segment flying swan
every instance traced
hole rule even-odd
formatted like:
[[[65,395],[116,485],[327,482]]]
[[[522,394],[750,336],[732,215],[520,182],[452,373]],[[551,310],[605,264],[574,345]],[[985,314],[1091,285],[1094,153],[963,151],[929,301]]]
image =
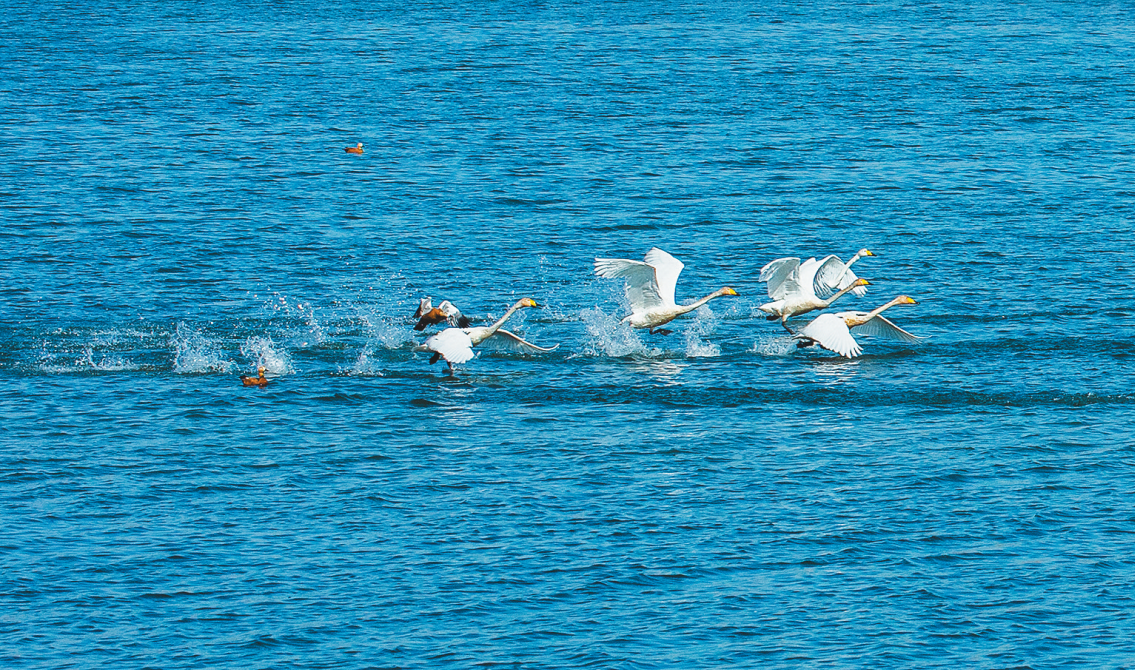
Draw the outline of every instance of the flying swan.
[[[782,258],[772,261],[762,268],[759,281],[768,282],[769,295],[775,299],[780,299],[775,294],[796,268],[800,267],[802,272],[808,272],[815,268],[813,283],[814,289],[819,297],[827,297],[834,292],[851,284],[858,278],[849,268],[860,258],[877,255],[864,247],[845,263],[838,256],[829,255],[819,260],[811,258],[801,263],[798,258]],[[860,298],[868,292],[862,287],[855,287],[852,292]]]
[[[780,320],[781,324],[790,333],[795,335],[785,322],[790,317],[825,308],[847,293],[857,288],[869,285],[868,280],[858,278],[826,299],[817,296],[815,276],[820,268],[820,264],[799,264],[799,259],[779,259],[762,268],[761,281],[769,281],[769,294],[774,300],[757,308],[767,313],[768,320]],[[797,262],[785,277],[779,274],[766,278],[766,272],[772,264],[787,260]]]
[[[805,326],[796,337],[798,340],[797,347],[805,347],[815,344],[850,359],[861,354],[861,347],[850,332],[853,328],[857,333],[914,343],[922,339],[904,330],[879,314],[895,305],[912,305],[917,303],[912,297],[901,295],[870,312],[846,312],[822,314]]]
[[[427,351],[434,352],[429,364],[434,364],[440,359],[444,359],[451,374],[453,364],[463,364],[473,358],[473,347],[491,339],[495,343],[522,353],[549,352],[557,348],[558,344],[549,348],[543,348],[528,342],[511,332],[500,328],[514,312],[523,307],[537,307],[537,303],[531,298],[523,298],[511,306],[499,320],[487,327],[457,328],[453,327],[447,328],[427,339],[424,344],[415,347],[413,351]]]
[[[694,310],[716,297],[737,294],[732,288],[724,287],[688,305],[676,305],[675,300],[675,286],[684,264],[663,250],[654,247],[647,252],[643,261],[622,259],[596,258],[594,262],[595,272],[601,278],[626,278],[625,292],[632,312],[620,322],[636,328],[649,328],[651,333],[668,334],[673,331],[657,328],[680,316]]]

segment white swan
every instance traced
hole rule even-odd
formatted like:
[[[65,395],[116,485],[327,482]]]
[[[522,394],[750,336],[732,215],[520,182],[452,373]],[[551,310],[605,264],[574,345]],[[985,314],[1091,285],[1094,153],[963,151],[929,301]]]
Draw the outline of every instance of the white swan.
[[[676,282],[685,265],[668,253],[655,247],[649,250],[642,261],[622,259],[596,258],[594,262],[596,275],[605,278],[623,278],[627,279],[625,290],[632,313],[620,321],[636,328],[649,328],[651,333],[668,334],[672,331],[657,328],[684,314],[694,310],[715,297],[738,294],[732,288],[724,287],[688,305],[677,305],[675,301]]]
[[[757,308],[768,314],[768,320],[779,320],[784,328],[790,333],[794,333],[786,324],[787,318],[827,307],[840,297],[858,287],[870,285],[866,279],[857,279],[828,298],[819,298],[815,292],[812,275],[817,267],[806,268],[801,265],[779,285],[777,294],[781,297]]]
[[[528,342],[515,334],[501,328],[504,323],[514,312],[523,307],[536,307],[537,303],[532,298],[524,298],[513,304],[501,318],[491,325],[486,327],[458,328],[447,328],[427,339],[424,344],[415,347],[413,351],[427,351],[434,352],[429,364],[435,363],[440,359],[444,358],[451,373],[453,364],[462,364],[473,358],[473,347],[491,338],[496,343],[511,349],[526,353],[554,351],[559,345],[548,348],[543,348]]]
[[[877,255],[863,247],[845,264],[838,256],[829,255],[819,260],[811,258],[801,263],[799,258],[781,258],[770,262],[762,268],[759,281],[768,282],[769,296],[775,300],[784,298],[785,285],[791,277],[797,276],[801,277],[810,276],[813,291],[820,297],[828,297],[835,291],[853,284],[858,277],[849,268],[862,257]],[[855,287],[852,292],[860,298],[868,292],[862,287]]]
[[[796,337],[798,347],[804,347],[816,344],[835,353],[850,358],[857,356],[861,353],[861,347],[850,332],[853,328],[858,333],[913,343],[923,339],[904,330],[879,314],[896,305],[912,305],[918,303],[907,295],[901,295],[870,312],[846,312],[822,314],[801,329]]]

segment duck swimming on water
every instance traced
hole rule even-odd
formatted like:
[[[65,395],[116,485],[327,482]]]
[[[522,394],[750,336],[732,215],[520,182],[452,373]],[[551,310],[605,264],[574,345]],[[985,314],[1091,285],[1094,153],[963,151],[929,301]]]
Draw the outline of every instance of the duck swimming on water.
[[[266,368],[262,366],[258,366],[258,377],[246,376],[241,376],[240,378],[244,386],[254,386],[263,387],[267,385],[268,381],[265,375]]]
[[[363,147],[363,143],[359,142],[355,147],[346,147],[344,152],[355,154],[363,154],[364,152]]]

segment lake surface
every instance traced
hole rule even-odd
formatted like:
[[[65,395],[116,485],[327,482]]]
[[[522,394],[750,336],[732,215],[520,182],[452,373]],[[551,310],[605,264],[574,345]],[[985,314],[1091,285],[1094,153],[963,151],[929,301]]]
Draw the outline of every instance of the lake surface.
[[[1129,5],[1103,2],[793,3],[122,3],[0,2],[0,663],[9,668],[709,668],[1031,668],[1135,666],[1135,319],[1129,300],[1135,281],[1135,17]],[[878,254],[854,266],[871,284],[867,297],[840,299],[843,309],[869,309],[905,293],[921,303],[888,312],[897,324],[926,339],[915,345],[862,338],[863,356],[850,360],[795,343],[756,308],[768,300],[758,270],[778,256],[852,255],[863,246]],[[422,296],[451,300],[482,325],[525,296],[541,305],[515,314],[507,328],[555,352],[532,356],[485,350],[451,377],[420,352],[411,314]],[[638,258],[655,245],[683,260],[679,303],[729,285],[736,291],[675,322],[668,337],[626,328],[622,282],[594,277],[594,257]],[[241,386],[258,364],[269,370],[266,389]]]

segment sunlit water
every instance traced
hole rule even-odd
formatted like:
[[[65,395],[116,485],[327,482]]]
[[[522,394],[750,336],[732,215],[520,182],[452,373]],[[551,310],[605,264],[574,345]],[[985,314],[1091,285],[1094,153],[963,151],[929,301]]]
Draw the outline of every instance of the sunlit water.
[[[1110,3],[790,4],[261,4],[4,2],[0,18],[0,546],[0,659],[5,667],[323,668],[548,667],[1130,667],[1135,661],[1131,543],[1135,532],[1132,213],[1135,31],[1129,7]],[[925,340],[916,346],[863,338],[864,355],[852,361],[796,344],[756,309],[767,299],[757,273],[777,256],[850,255],[863,246],[879,254],[855,266],[872,283],[867,298],[843,298],[846,309],[868,309],[906,292],[921,304],[894,308],[890,317]],[[526,296],[542,305],[514,315],[507,328],[554,352],[530,357],[485,349],[452,378],[420,352],[410,316],[422,295],[451,300],[483,325]],[[592,276],[595,256],[638,259],[655,244],[683,260],[679,303],[731,285],[740,296],[718,298],[656,336],[624,326],[621,284]],[[239,383],[260,364],[271,381],[263,390]]]

